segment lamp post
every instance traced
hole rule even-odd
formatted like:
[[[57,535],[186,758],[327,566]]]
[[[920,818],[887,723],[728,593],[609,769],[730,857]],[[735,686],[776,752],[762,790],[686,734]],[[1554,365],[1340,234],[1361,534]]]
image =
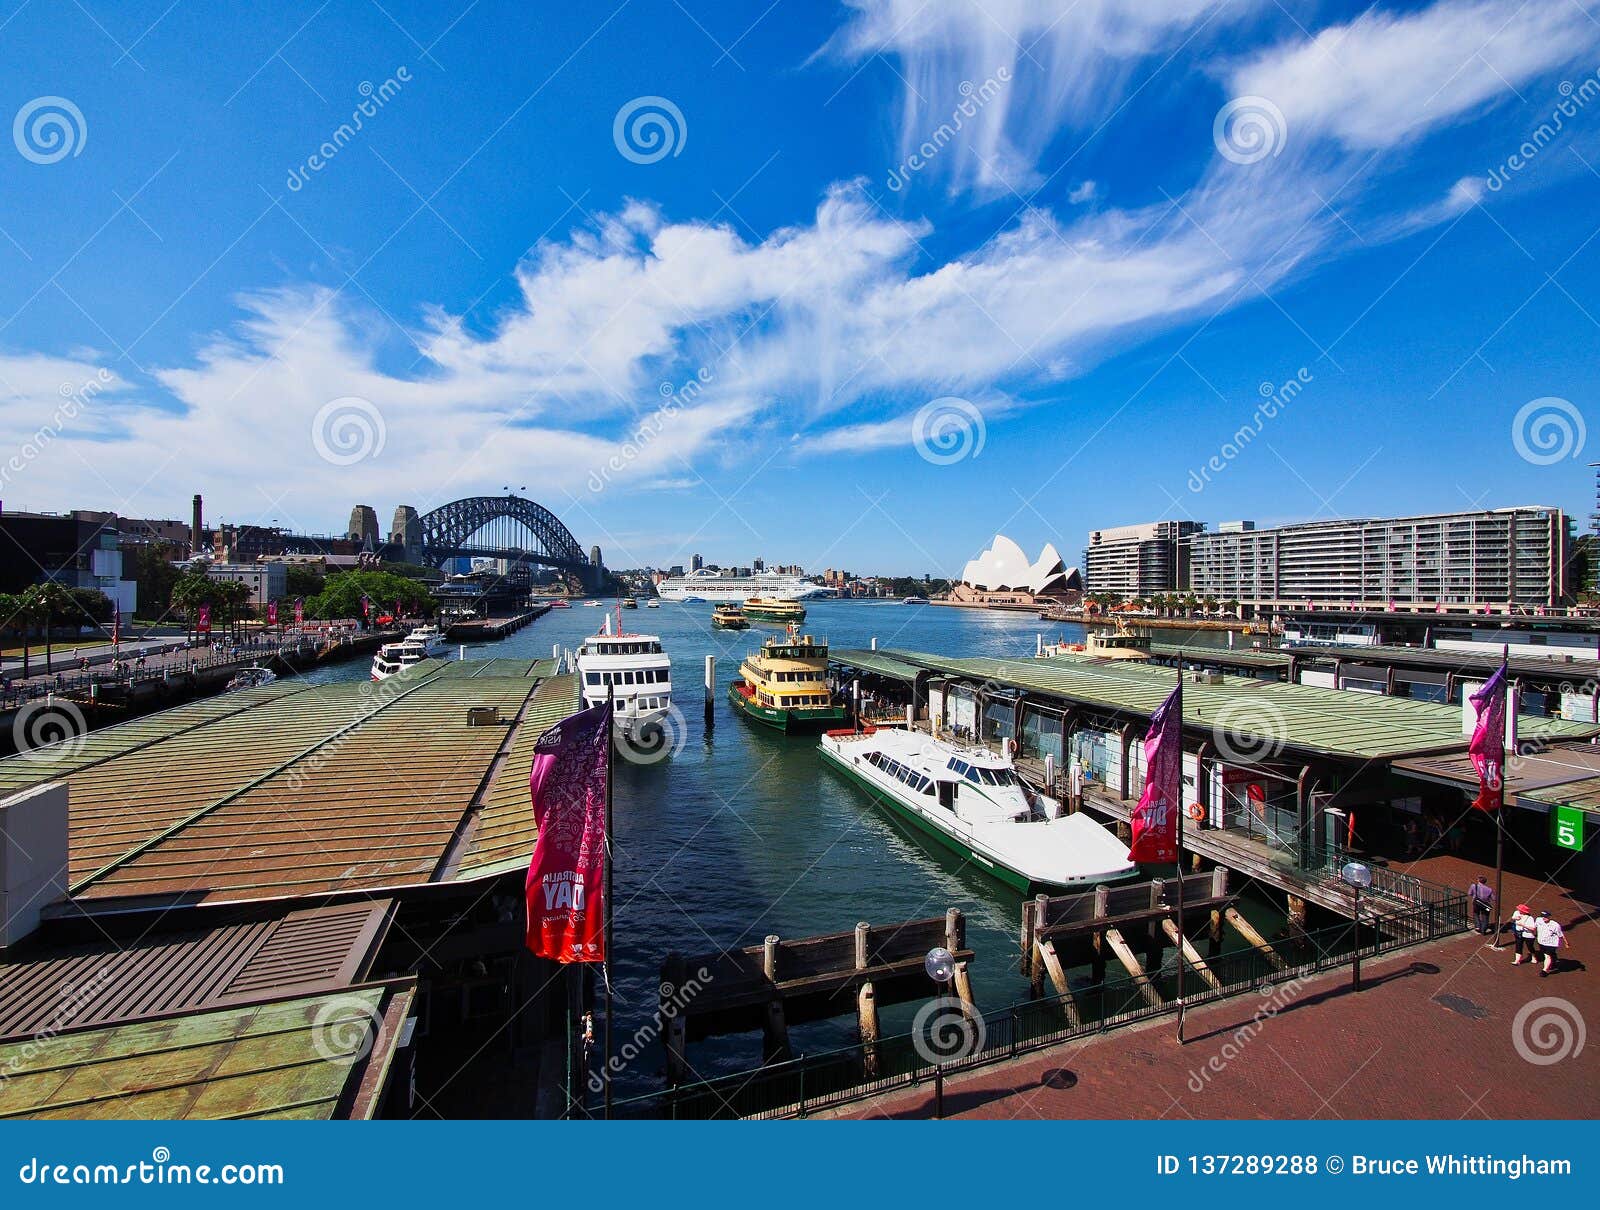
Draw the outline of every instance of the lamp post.
[[[928,951],[925,957],[925,970],[930,979],[939,987],[939,995],[942,1000],[948,994],[947,989],[955,975],[955,958],[950,950],[941,946],[936,946]],[[944,1115],[943,1090],[943,1063],[939,1062],[935,1064],[934,1079],[934,1119],[942,1119]]]
[[[1372,872],[1369,866],[1360,862],[1351,861],[1344,864],[1340,871],[1340,879],[1352,889],[1356,944],[1353,959],[1352,990],[1359,992],[1361,988],[1361,976],[1360,972],[1361,952],[1360,920],[1359,913],[1359,898],[1362,888],[1371,886]]]

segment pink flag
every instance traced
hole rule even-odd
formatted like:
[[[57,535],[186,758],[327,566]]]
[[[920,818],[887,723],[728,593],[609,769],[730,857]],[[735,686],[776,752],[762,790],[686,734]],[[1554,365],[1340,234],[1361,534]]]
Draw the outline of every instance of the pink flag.
[[[1477,721],[1469,747],[1469,753],[1479,778],[1479,793],[1471,805],[1476,809],[1487,812],[1500,809],[1503,804],[1504,743],[1506,727],[1507,689],[1507,668],[1503,662],[1501,667],[1470,699],[1477,712]]]
[[[1153,714],[1145,741],[1146,779],[1143,794],[1131,814],[1131,834],[1130,858],[1135,862],[1170,863],[1178,860],[1177,839],[1178,814],[1181,807],[1182,775],[1182,692],[1180,683]]]
[[[530,785],[538,835],[525,886],[527,909],[526,945],[536,955],[562,963],[604,961],[605,818],[611,721],[609,705],[602,704],[569,716],[542,734],[536,743]]]
[[[278,604],[276,601],[268,602],[267,611],[267,625],[276,625],[278,621]]]
[[[211,632],[211,607],[209,603],[204,603],[199,608],[196,625],[196,633],[207,634]]]

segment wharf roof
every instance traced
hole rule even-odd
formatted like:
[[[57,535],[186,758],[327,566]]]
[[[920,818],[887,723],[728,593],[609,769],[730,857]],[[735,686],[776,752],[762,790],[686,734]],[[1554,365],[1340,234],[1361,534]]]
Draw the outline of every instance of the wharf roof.
[[[58,779],[69,787],[69,889],[79,911],[335,894],[375,893],[485,876],[531,855],[535,832],[525,775],[539,732],[575,707],[571,678],[551,678],[552,661],[486,660],[453,663],[426,661],[387,681],[313,685],[282,681],[177,708],[0,762],[0,795]],[[468,725],[468,707],[495,707],[500,725]]]
[[[1504,778],[1507,801],[1524,800],[1544,806],[1557,805],[1575,805],[1592,814],[1600,815],[1600,748],[1589,744],[1560,743],[1539,752],[1522,754],[1507,762]],[[1441,756],[1413,758],[1396,762],[1396,768],[1423,778],[1469,789],[1476,789],[1479,777],[1467,754],[1462,752]]]
[[[1415,700],[1244,677],[1221,677],[1214,683],[1188,680],[1184,685],[1184,725],[1197,729],[1225,728],[1232,736],[1263,736],[1276,747],[1322,756],[1365,761],[1464,749],[1460,708]],[[892,650],[876,652],[836,651],[835,662],[854,665],[857,657],[874,657],[904,667],[918,667],[1007,689],[1055,698],[1148,719],[1177,683],[1174,670],[1135,662],[1074,658],[1039,659],[951,658],[928,653]],[[1586,739],[1600,734],[1600,727],[1531,716],[1521,719],[1521,736],[1533,740]]]
[[[1488,643],[1484,652],[1389,645],[1295,648],[1294,653],[1298,662],[1304,663],[1341,661],[1346,664],[1410,664],[1418,667],[1465,673],[1490,674],[1500,665],[1502,655]],[[1568,655],[1559,648],[1548,648],[1552,655],[1509,655],[1507,662],[1511,675],[1528,679],[1549,679],[1579,683],[1600,677],[1600,661],[1579,653]]]

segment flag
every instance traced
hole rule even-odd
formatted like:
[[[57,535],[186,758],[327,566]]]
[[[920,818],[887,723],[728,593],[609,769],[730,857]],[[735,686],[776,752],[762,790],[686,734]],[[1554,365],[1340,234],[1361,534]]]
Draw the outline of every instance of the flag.
[[[602,704],[569,716],[542,734],[536,742],[530,786],[538,837],[525,884],[527,911],[526,945],[535,955],[563,963],[604,961],[605,818],[611,721],[609,704]]]
[[[114,609],[113,622],[113,627],[111,640],[114,647],[119,646],[121,641],[120,630],[120,610]]]
[[[278,605],[276,601],[268,602],[267,609],[267,625],[276,625],[278,621]]]
[[[1131,834],[1130,858],[1136,862],[1169,863],[1178,861],[1177,840],[1178,814],[1181,808],[1182,774],[1182,692],[1180,683],[1153,714],[1145,741],[1146,781],[1140,800],[1131,813]]]
[[[1501,666],[1470,699],[1477,712],[1477,721],[1469,747],[1469,753],[1479,779],[1479,792],[1472,804],[1474,808],[1487,812],[1500,809],[1503,804],[1504,745],[1506,729],[1507,689],[1507,666],[1503,661]]]
[[[360,600],[363,618],[370,618],[371,608],[371,603],[370,599],[367,595],[363,594]]]
[[[211,630],[211,607],[209,603],[202,603],[199,608],[196,626],[197,633],[204,634],[209,634]]]
[[[295,603],[295,623],[298,627],[304,623],[304,603],[303,599],[297,599]]]

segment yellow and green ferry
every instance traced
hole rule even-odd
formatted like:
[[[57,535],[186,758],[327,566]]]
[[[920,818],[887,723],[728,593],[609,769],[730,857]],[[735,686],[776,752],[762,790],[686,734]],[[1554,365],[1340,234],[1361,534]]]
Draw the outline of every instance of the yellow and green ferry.
[[[769,637],[757,652],[747,657],[741,665],[739,678],[730,685],[729,698],[734,708],[759,723],[787,733],[829,728],[846,722],[846,707],[835,702],[827,684],[828,646],[826,640],[816,640],[811,635],[797,636],[792,629],[784,638]]]
[[[745,601],[743,609],[746,616],[753,619],[791,624],[797,624],[805,620],[806,610],[797,601],[771,597],[752,597]]]
[[[714,607],[711,621],[714,628],[727,629],[748,629],[750,623],[738,605],[731,604],[720,604]]]

